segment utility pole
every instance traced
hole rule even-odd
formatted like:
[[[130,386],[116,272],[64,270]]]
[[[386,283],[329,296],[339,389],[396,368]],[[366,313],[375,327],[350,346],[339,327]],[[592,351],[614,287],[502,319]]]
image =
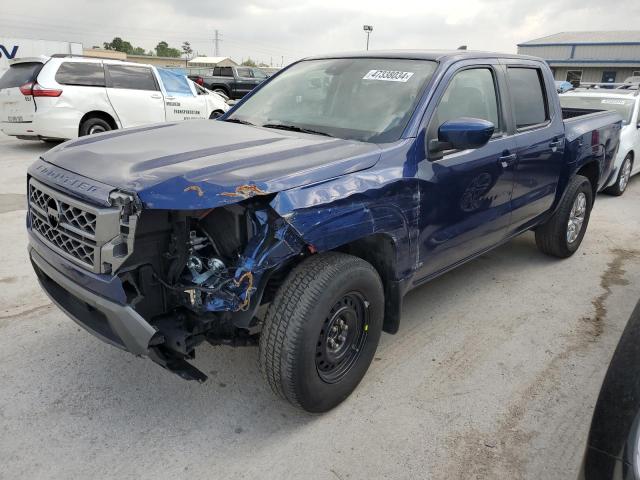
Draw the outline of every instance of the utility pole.
[[[370,34],[373,30],[373,26],[371,25],[363,25],[363,29],[366,33],[367,36],[366,41],[366,49],[368,52],[369,46],[369,38]]]
[[[281,56],[281,68],[285,67],[284,66],[284,56]]]
[[[220,53],[219,44],[222,40],[222,36],[216,28],[215,32],[214,41],[214,56],[216,57],[220,56]]]

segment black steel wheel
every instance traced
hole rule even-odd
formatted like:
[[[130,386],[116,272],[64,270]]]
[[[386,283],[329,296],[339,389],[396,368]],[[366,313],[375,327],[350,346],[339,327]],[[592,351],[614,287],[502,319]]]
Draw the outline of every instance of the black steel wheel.
[[[326,318],[318,339],[316,351],[316,368],[321,379],[328,383],[334,383],[342,379],[348,372],[355,362],[366,340],[368,328],[368,310],[363,296],[358,292],[349,292],[334,304]]]
[[[313,413],[324,412],[336,406],[350,395],[364,376],[374,356],[381,333],[384,313],[384,292],[380,277],[372,265],[360,258],[342,253],[330,252],[311,256],[292,270],[278,290],[267,312],[260,338],[260,367],[264,377],[274,392],[294,405]]]

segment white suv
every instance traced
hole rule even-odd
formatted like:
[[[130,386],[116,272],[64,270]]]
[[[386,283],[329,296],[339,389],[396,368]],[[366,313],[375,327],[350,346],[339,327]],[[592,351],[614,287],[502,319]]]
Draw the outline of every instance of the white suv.
[[[8,135],[26,139],[60,140],[116,129],[168,121],[177,121],[200,118],[215,118],[230,109],[222,97],[198,86],[184,76],[173,71],[149,65],[102,59],[82,57],[54,56],[12,60],[10,67],[0,79],[0,130]]]

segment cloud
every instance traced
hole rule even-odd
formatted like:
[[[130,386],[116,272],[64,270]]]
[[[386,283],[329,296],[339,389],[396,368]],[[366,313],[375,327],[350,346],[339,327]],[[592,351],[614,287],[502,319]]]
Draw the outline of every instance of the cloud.
[[[212,54],[214,29],[222,33],[221,53],[240,60],[249,56],[267,62],[280,63],[282,56],[287,63],[303,56],[325,52],[346,51],[364,48],[365,41],[362,24],[374,25],[370,47],[377,49],[415,48],[455,48],[463,43],[474,49],[515,52],[517,43],[561,31],[586,30],[638,29],[637,20],[640,15],[640,2],[636,0],[619,0],[613,3],[597,0],[461,0],[449,4],[427,0],[410,0],[391,2],[387,0],[305,0],[286,2],[279,0],[236,0],[222,1],[182,0],[146,0],[142,1],[116,0],[100,3],[77,0],[58,0],[54,2],[21,3],[17,2],[4,6],[0,24],[3,34],[32,38],[81,41],[87,46],[100,45],[118,35],[149,50],[162,39],[177,47],[187,39],[199,53]]]

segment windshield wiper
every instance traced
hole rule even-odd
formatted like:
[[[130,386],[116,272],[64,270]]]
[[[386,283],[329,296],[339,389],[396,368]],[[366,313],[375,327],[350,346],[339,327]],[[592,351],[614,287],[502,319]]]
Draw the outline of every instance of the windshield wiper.
[[[319,135],[330,137],[333,136],[325,132],[315,130],[297,126],[293,125],[279,124],[273,124],[268,123],[261,126],[267,128],[279,129],[284,130],[303,133]]]
[[[240,119],[235,118],[232,118],[224,120],[226,122],[243,124],[244,125],[251,125],[253,126],[254,124],[248,121]]]

